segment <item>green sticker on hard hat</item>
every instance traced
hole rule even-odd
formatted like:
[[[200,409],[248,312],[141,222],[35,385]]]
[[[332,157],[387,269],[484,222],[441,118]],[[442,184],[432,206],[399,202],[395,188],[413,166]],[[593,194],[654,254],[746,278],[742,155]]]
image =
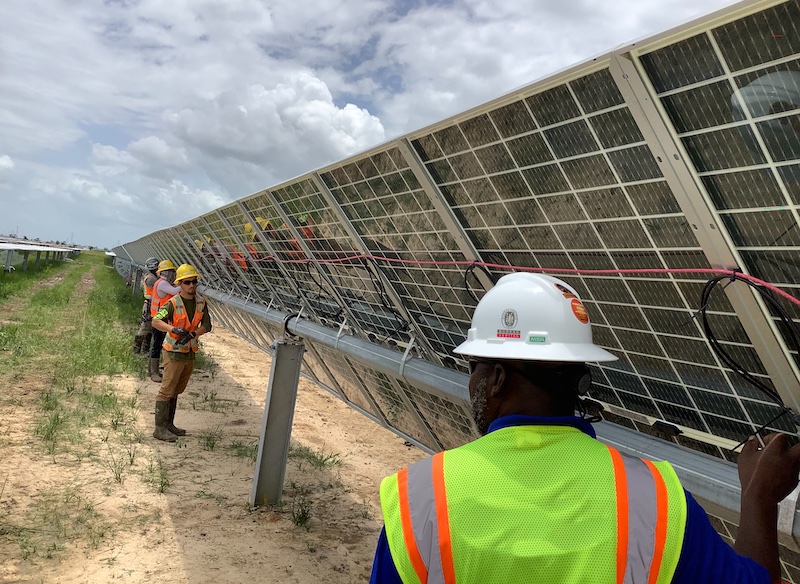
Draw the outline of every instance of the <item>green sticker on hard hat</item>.
[[[528,342],[533,343],[545,343],[548,341],[547,340],[546,336],[536,336],[530,335],[532,336],[529,336]]]

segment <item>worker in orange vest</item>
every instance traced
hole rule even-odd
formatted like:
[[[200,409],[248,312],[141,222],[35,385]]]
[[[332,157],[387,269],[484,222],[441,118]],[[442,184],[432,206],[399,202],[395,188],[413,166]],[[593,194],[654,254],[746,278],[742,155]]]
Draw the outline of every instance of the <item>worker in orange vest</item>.
[[[173,285],[176,275],[176,267],[169,259],[160,261],[157,271],[159,277],[153,287],[153,291],[151,301],[151,316],[153,319],[160,309],[171,297],[180,292],[180,287]],[[153,346],[150,353],[149,366],[149,373],[151,381],[160,383],[163,379],[159,369],[163,343],[165,335],[161,330],[154,327],[153,334]]]
[[[144,294],[144,300],[139,327],[135,336],[133,351],[135,354],[146,355],[150,353],[150,340],[152,336],[152,329],[151,302],[153,287],[158,278],[156,271],[160,261],[154,257],[150,257],[145,262],[145,267],[148,271],[142,279],[142,286]]]

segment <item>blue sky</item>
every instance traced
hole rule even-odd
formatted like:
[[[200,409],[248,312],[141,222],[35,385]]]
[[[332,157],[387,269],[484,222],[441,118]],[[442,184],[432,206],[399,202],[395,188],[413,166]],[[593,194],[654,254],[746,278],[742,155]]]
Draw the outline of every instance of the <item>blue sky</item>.
[[[476,105],[625,42],[660,31],[728,4],[720,0],[607,0],[539,0],[515,3],[504,0],[425,1],[405,0],[328,0],[314,6],[294,0],[3,0],[0,17],[0,233],[64,240],[73,235],[75,243],[112,247],[185,220],[279,182],[337,160]]]

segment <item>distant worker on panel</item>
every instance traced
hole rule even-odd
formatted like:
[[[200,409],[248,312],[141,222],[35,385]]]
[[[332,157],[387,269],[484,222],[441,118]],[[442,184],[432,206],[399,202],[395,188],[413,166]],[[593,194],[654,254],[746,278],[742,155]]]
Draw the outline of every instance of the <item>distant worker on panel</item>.
[[[177,437],[185,435],[186,431],[174,425],[178,396],[184,392],[194,368],[195,354],[199,349],[198,338],[212,329],[209,311],[204,298],[196,292],[198,282],[200,275],[192,265],[183,264],[177,268],[175,282],[180,286],[180,292],[168,300],[159,310],[153,321],[153,327],[165,334],[163,345],[165,360],[164,372],[162,384],[156,399],[154,438],[170,442],[176,441]]]
[[[748,441],[739,458],[739,473],[742,484],[741,516],[735,551],[715,532],[705,512],[682,486],[671,464],[630,457],[596,440],[593,428],[584,418],[575,416],[580,396],[589,390],[591,379],[586,362],[615,361],[616,357],[593,343],[588,313],[574,289],[561,280],[542,274],[516,273],[502,277],[477,305],[467,338],[454,352],[470,357],[469,391],[476,424],[482,438],[413,464],[381,482],[380,495],[385,525],[378,542],[371,583],[499,584],[504,583],[568,584],[769,583],[780,578],[777,537],[777,504],[798,485],[800,445],[788,448],[785,436],[768,435],[763,449]]]
[[[160,261],[157,272],[159,278],[154,286],[151,301],[151,315],[154,319],[160,309],[171,297],[180,292],[180,287],[173,284],[176,276],[176,268],[172,261],[168,260]],[[149,367],[149,374],[152,381],[160,383],[163,379],[159,369],[162,350],[162,346],[165,337],[165,333],[159,329],[154,327],[153,334],[153,346],[150,354]]]
[[[156,271],[160,261],[154,257],[150,257],[145,262],[145,267],[148,271],[142,279],[142,286],[144,293],[144,299],[139,328],[135,336],[133,350],[135,354],[139,354],[146,355],[150,353],[150,340],[152,336],[152,326],[151,303],[153,288],[158,278]]]

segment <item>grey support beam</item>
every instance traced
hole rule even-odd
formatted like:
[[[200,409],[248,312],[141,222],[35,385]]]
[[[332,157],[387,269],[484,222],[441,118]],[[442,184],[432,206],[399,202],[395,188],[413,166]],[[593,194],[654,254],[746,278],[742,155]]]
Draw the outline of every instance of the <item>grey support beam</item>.
[[[436,362],[441,363],[439,356],[429,344],[427,337],[419,327],[418,323],[409,313],[402,301],[401,297],[383,271],[378,269],[377,274],[386,293],[393,306],[407,323],[410,329],[414,332],[415,342],[419,344],[426,357]],[[313,173],[312,176],[315,184],[337,219],[359,251],[364,254],[370,254],[371,252],[333,195],[324,183],[318,173]]]
[[[446,201],[417,154],[406,138],[401,138],[396,141],[399,150],[436,210],[439,214],[462,254],[469,260],[484,261],[459,223],[449,205]],[[474,274],[485,290],[491,289],[494,285],[490,278],[480,270],[476,270]]]
[[[268,386],[250,501],[251,506],[272,505],[280,503],[290,443],[291,431],[296,400],[304,347],[302,343],[279,340],[275,340]]]

